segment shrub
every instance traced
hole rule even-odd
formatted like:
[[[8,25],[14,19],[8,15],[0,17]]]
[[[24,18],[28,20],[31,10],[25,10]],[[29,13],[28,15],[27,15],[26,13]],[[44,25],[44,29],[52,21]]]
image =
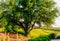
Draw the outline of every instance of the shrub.
[[[51,39],[55,39],[55,33],[51,33],[51,34],[47,36]]]
[[[39,37],[32,39],[27,40],[29,41],[50,41],[50,39],[54,39],[55,38],[55,34],[54,33],[50,33],[52,34],[44,36],[39,36]]]
[[[27,41],[38,41],[35,39],[30,39]]]
[[[40,36],[34,39],[30,39],[27,41],[50,41],[49,37],[47,36]]]

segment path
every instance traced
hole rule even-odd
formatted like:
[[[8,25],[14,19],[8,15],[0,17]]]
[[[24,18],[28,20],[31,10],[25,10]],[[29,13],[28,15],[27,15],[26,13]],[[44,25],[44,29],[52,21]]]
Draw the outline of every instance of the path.
[[[26,40],[27,41],[29,39],[26,37],[21,37],[19,38],[18,34],[14,34],[8,33],[0,33],[0,41],[22,41]]]

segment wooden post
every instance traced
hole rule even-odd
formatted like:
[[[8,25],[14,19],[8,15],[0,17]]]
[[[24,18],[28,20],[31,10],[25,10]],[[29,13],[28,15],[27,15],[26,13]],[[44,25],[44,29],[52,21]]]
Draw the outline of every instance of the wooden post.
[[[5,41],[6,38],[6,32],[5,33],[3,28],[3,33],[2,33],[3,34],[2,37],[3,37],[3,41]],[[4,27],[3,27],[4,28]]]
[[[17,41],[19,40],[18,37],[18,31],[17,34]]]
[[[9,32],[8,35],[8,41],[10,40],[9,37]]]
[[[5,41],[6,37],[6,32],[4,32],[4,36],[3,41]]]

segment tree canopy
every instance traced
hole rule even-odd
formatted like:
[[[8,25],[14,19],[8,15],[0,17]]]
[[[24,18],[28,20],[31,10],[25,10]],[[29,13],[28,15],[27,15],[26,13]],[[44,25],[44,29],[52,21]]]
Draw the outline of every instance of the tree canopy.
[[[24,31],[26,36],[31,30],[32,30],[35,24],[35,23],[39,24],[40,28],[42,26],[46,26],[46,27],[50,26],[54,23],[54,19],[59,15],[57,13],[58,11],[56,7],[56,3],[52,0],[4,0],[6,1],[1,1],[0,4],[0,24],[1,28],[3,25],[7,30],[7,32],[17,32],[17,27],[18,28],[22,28]],[[14,29],[15,27],[16,29]]]

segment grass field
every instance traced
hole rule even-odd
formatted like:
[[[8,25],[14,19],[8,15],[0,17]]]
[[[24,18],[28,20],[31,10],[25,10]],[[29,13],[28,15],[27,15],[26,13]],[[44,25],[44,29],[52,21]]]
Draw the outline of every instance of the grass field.
[[[48,30],[38,29],[34,29],[29,33],[29,37],[34,38],[40,36],[42,36],[47,35],[51,33],[55,33],[54,32],[53,30]]]

